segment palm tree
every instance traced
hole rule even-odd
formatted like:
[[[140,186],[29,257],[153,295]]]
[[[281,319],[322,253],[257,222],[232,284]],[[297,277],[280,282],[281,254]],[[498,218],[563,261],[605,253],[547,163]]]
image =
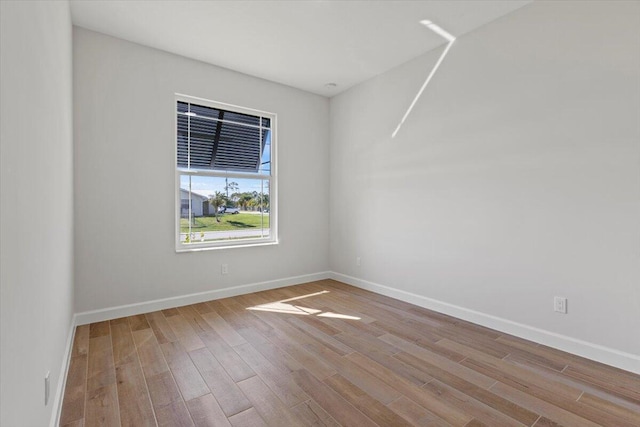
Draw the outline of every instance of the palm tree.
[[[269,194],[261,193],[259,193],[256,198],[257,203],[260,208],[261,212],[264,212],[265,209],[269,209],[269,203],[270,205],[269,198]]]
[[[238,183],[231,181],[233,182],[228,182],[228,178],[225,178],[225,186],[226,196],[228,200],[229,198],[229,192],[230,190],[234,192],[238,190],[240,188],[239,187]]]
[[[250,192],[243,192],[245,193],[240,193],[239,196],[238,202],[240,206],[241,207],[245,210],[247,210],[247,206],[250,200],[254,199],[254,195]]]
[[[231,194],[230,199],[231,201],[235,206],[240,208],[240,201],[242,194],[243,193],[235,192]]]
[[[222,192],[216,191],[214,195],[210,195],[209,202],[213,207],[214,209],[214,215],[216,219],[217,222],[220,222],[220,219],[218,217],[218,209],[226,204],[227,198]]]

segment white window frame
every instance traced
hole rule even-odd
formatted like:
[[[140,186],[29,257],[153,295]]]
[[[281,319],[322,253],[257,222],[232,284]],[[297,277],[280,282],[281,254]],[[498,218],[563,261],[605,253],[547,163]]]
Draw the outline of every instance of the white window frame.
[[[277,114],[268,112],[219,102],[181,94],[175,94],[173,107],[174,115],[173,140],[174,158],[173,165],[175,169],[175,187],[174,191],[175,205],[175,246],[176,252],[189,252],[218,249],[242,247],[274,245],[278,244],[277,193]],[[176,107],[178,102],[184,102],[245,114],[266,118],[270,119],[271,140],[270,155],[270,174],[253,173],[229,172],[199,169],[193,170],[178,167],[177,131],[178,125]],[[181,206],[180,179],[182,175],[207,176],[222,178],[255,179],[269,181],[269,237],[239,239],[232,239],[209,242],[192,242],[188,244],[182,244],[180,240]]]

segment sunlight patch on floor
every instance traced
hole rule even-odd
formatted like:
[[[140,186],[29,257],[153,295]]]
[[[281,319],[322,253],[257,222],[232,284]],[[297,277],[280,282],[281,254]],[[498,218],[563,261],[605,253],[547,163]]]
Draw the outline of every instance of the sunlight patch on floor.
[[[320,313],[322,310],[313,309],[305,307],[297,306],[280,302],[275,302],[247,308],[248,310],[265,311],[292,314],[308,315],[313,314]]]
[[[316,315],[320,317],[353,320],[360,320],[360,317],[331,312],[323,312],[321,310],[290,304],[288,302],[325,294],[330,292],[325,290],[323,291],[317,292],[273,302],[245,308],[248,310],[272,312],[277,313],[303,315]]]
[[[358,317],[342,314],[330,312],[325,312],[317,315],[320,317],[324,317],[342,319],[356,320],[360,320],[360,317]]]

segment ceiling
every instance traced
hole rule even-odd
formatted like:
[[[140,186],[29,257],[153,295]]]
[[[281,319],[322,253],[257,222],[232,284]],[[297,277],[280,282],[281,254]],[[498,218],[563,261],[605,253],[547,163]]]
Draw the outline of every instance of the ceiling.
[[[533,0],[364,1],[278,1],[256,0],[213,1],[173,0],[158,1],[118,0],[71,0],[72,22],[78,26],[130,41],[329,97],[418,56],[445,43],[444,39],[418,23],[427,18],[458,37],[528,4]],[[327,87],[327,83],[335,83],[337,87]]]

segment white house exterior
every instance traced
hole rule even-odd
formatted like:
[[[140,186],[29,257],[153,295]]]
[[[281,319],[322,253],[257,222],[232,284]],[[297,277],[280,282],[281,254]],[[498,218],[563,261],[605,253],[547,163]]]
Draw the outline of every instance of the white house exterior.
[[[209,213],[208,197],[204,196],[193,192],[191,192],[191,209],[194,216],[202,216]],[[181,217],[188,217],[189,201],[189,191],[181,188],[180,190],[181,204]]]

